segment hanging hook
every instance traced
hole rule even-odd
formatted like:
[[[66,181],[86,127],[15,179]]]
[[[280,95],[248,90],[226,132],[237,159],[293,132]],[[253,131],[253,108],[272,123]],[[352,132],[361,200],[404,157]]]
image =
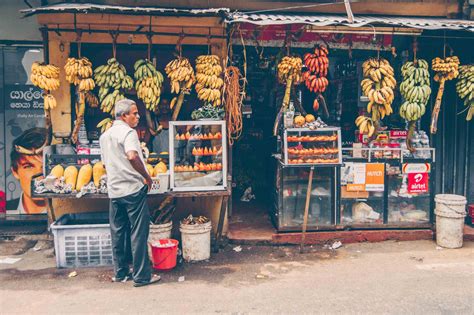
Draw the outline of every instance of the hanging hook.
[[[148,41],[147,56],[148,60],[151,60],[151,50],[153,42],[152,43],[153,34],[150,32],[149,31],[146,35],[146,37]]]
[[[413,39],[413,50],[414,64],[417,65],[417,58],[418,44],[416,36],[414,36]]]
[[[184,28],[182,28],[181,32],[178,39],[175,49],[176,53],[180,59],[182,56],[182,43],[185,37]]]
[[[110,34],[112,38],[112,46],[113,54],[113,58],[116,58],[116,47],[117,39],[119,34],[118,30],[116,31],[111,31]]]

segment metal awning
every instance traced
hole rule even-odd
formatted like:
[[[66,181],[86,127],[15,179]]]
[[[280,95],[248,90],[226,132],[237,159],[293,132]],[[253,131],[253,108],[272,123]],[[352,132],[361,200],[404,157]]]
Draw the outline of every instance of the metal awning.
[[[323,27],[326,26],[336,26],[338,25],[352,27],[373,26],[378,25],[401,26],[425,30],[464,30],[474,32],[474,21],[466,20],[459,20],[443,18],[428,18],[406,17],[372,16],[367,16],[355,15],[353,23],[350,22],[347,16],[337,15],[307,15],[273,14],[249,14],[241,12],[235,13],[227,13],[226,23],[249,23],[259,25],[274,25],[297,24],[304,24]]]
[[[145,15],[189,15],[212,16],[221,15],[231,12],[228,8],[191,9],[167,8],[129,6],[109,5],[105,5],[86,3],[81,4],[77,3],[61,3],[52,5],[26,9],[19,11],[25,15],[25,17],[37,14],[66,13],[101,13],[122,14]]]

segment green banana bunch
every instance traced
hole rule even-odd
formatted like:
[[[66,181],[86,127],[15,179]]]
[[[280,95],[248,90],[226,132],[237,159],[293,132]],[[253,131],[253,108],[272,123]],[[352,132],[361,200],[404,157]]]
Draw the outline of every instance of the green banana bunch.
[[[164,78],[162,74],[158,71],[151,61],[144,59],[140,59],[135,62],[134,67],[135,72],[134,74],[135,80],[136,78],[135,88],[137,92],[137,96],[143,101],[145,105],[147,110],[151,111],[155,111],[156,108],[160,101],[161,90]]]
[[[460,73],[458,77],[458,81],[456,84],[456,90],[460,98],[464,100],[464,105],[469,107],[468,112],[466,118],[467,121],[470,121],[474,115],[474,65],[473,64],[469,65],[459,66],[459,71]]]
[[[425,113],[427,104],[430,98],[431,93],[430,82],[429,64],[424,59],[418,59],[416,64],[413,62],[406,62],[401,69],[403,80],[400,86],[400,91],[405,101],[400,108],[400,113],[401,117],[409,121],[415,121],[421,118],[421,116]]]
[[[113,120],[110,118],[105,118],[105,119],[98,123],[97,128],[99,128],[101,129],[101,133],[103,133],[111,127],[113,123]]]
[[[110,58],[105,65],[101,65],[94,70],[94,79],[97,86],[99,86],[99,100],[101,104],[101,108],[104,112],[113,114],[114,106],[117,101],[125,98],[124,94],[122,90],[132,89],[134,84],[133,80],[127,73],[126,68],[114,58]]]

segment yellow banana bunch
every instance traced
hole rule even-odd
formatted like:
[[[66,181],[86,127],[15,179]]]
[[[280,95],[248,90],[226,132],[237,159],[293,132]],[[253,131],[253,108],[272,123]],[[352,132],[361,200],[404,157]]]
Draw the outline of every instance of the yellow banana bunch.
[[[101,65],[94,70],[94,75],[95,83],[100,87],[98,95],[101,103],[101,108],[104,112],[113,114],[114,105],[118,101],[125,98],[124,94],[121,90],[133,88],[133,80],[127,73],[126,68],[114,58],[110,58],[105,65]]]
[[[437,130],[437,123],[440,109],[444,92],[445,82],[452,79],[456,78],[459,74],[459,66],[460,62],[458,56],[452,56],[444,59],[437,57],[432,60],[432,68],[436,73],[434,77],[435,81],[439,82],[439,87],[436,98],[434,106],[432,112],[432,116],[430,128],[430,133],[435,134]]]
[[[45,94],[44,97],[44,108],[45,110],[54,109],[56,106],[57,105],[56,100],[52,94]]]
[[[46,91],[50,91],[57,90],[60,84],[59,77],[60,70],[59,67],[49,64],[34,62],[32,65],[30,79],[33,84],[38,87]]]
[[[135,80],[136,78],[135,88],[137,92],[137,96],[143,101],[145,105],[147,110],[151,111],[155,111],[156,108],[160,101],[161,90],[163,81],[164,80],[163,76],[156,68],[150,60],[144,59],[140,59],[135,62],[134,67],[135,72],[134,74]]]
[[[437,57],[432,60],[432,70],[437,72],[434,77],[434,80],[438,82],[443,78],[447,80],[451,80],[457,77],[459,73],[459,66],[460,62],[458,56],[451,56],[453,57],[448,57],[444,59]]]
[[[68,58],[66,63],[64,67],[66,74],[66,80],[70,83],[75,85],[79,85],[80,91],[92,90],[95,86],[94,82],[91,78],[93,73],[92,64],[88,58],[83,57],[81,58]],[[88,83],[82,83],[82,81],[89,79]]]
[[[183,57],[179,57],[171,61],[166,65],[165,70],[167,75],[170,80],[171,88],[171,93],[179,94],[182,89],[185,89],[188,93],[195,81],[195,75],[194,70],[191,65],[188,59]]]
[[[356,126],[359,128],[359,132],[362,134],[366,134],[370,137],[375,133],[376,129],[374,124],[371,118],[363,116],[358,116],[356,120],[355,121]]]
[[[298,84],[302,82],[302,70],[303,62],[301,58],[298,57],[284,56],[280,62],[277,67],[278,69],[278,78],[281,84],[287,84],[288,79],[292,79],[292,84]]]
[[[111,127],[113,123],[113,120],[110,118],[106,118],[99,122],[96,127],[99,128],[100,128],[100,132],[103,133]]]
[[[394,100],[394,90],[396,86],[396,81],[394,75],[394,71],[387,60],[382,58],[381,59],[371,58],[364,62],[362,66],[364,79],[361,82],[362,93],[369,98],[369,102],[367,108],[368,113],[372,113],[373,117],[377,119],[381,118],[382,119],[393,112],[391,105]]]
[[[196,82],[195,88],[199,99],[219,107],[222,103],[221,97],[222,95],[221,90],[224,84],[222,77],[223,70],[221,66],[219,57],[215,55],[201,55],[196,60]]]

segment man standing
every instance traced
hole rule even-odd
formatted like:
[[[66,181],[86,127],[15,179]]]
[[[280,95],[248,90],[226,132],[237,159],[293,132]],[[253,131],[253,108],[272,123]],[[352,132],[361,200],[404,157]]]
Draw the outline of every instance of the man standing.
[[[151,186],[152,180],[146,169],[137,132],[133,128],[137,126],[140,118],[136,104],[131,100],[125,99],[115,103],[115,120],[112,126],[100,138],[100,143],[102,155],[102,160],[107,171],[107,179],[108,195],[110,199],[110,222],[115,273],[114,282],[123,282],[129,279],[129,271],[128,258],[126,254],[127,237],[131,236],[131,242],[133,261],[133,274],[134,286],[138,287],[158,282],[161,278],[155,274],[152,278],[147,246],[150,220],[146,197]]]

